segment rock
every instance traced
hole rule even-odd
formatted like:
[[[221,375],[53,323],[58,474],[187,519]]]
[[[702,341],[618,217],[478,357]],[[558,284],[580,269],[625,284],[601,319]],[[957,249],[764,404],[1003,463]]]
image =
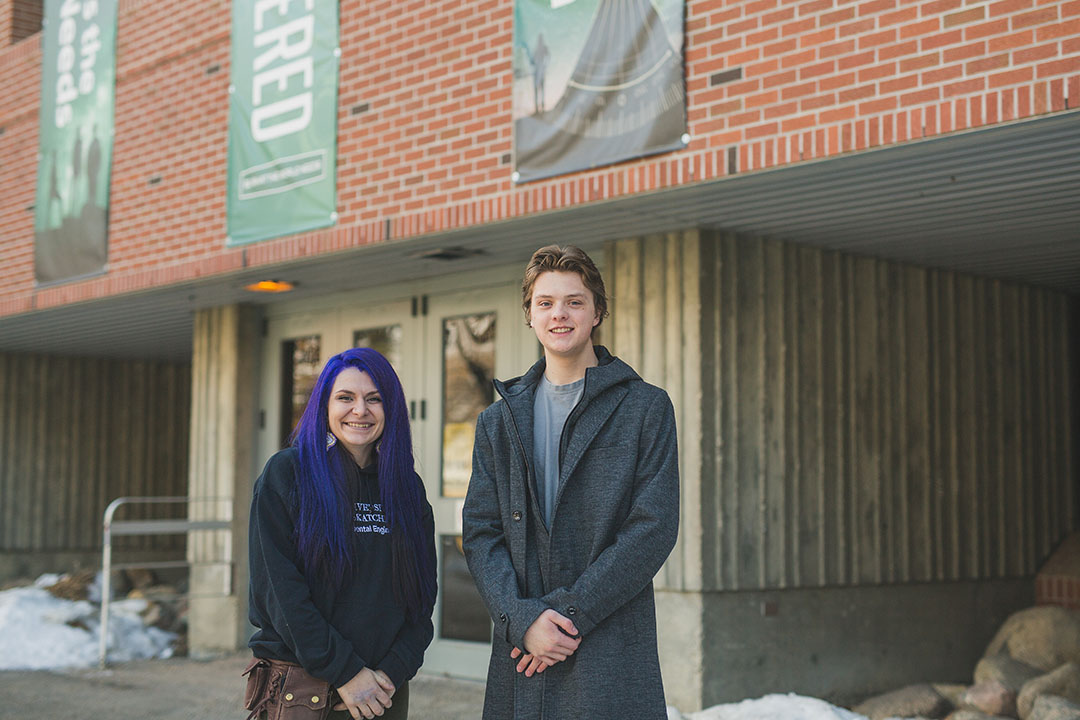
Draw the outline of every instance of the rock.
[[[46,588],[48,592],[58,598],[75,601],[88,599],[88,587],[93,584],[96,574],[93,570],[83,570],[70,575],[63,575],[58,582]]]
[[[1028,716],[1028,720],[1080,720],[1080,705],[1058,696],[1050,695],[1042,695],[1036,698],[1031,714]]]
[[[989,715],[1016,716],[1017,692],[1007,688],[1004,684],[997,680],[991,679],[972,686],[962,695],[960,705],[964,707],[978,710]]]
[[[1048,673],[1068,661],[1080,662],[1080,612],[1054,606],[1040,606],[1019,611],[1008,618],[998,631],[983,656],[990,657],[1004,652],[1013,658]]]
[[[132,568],[123,570],[123,574],[130,588],[142,590],[156,584],[156,578],[153,571],[145,568]]]
[[[944,718],[953,708],[951,703],[929,684],[916,684],[873,697],[856,706],[853,711],[874,720],[884,720],[897,717],[909,718],[919,716],[933,720]]]
[[[956,708],[961,706],[961,697],[968,690],[968,685],[956,684],[944,684],[934,683],[930,685]]]
[[[1072,702],[1080,702],[1080,665],[1073,663],[1066,663],[1052,672],[1036,677],[1024,684],[1017,698],[1017,708],[1020,719],[1027,720],[1032,711],[1036,698],[1042,695],[1056,695]]]
[[[992,680],[997,681],[1017,694],[1026,681],[1045,673],[1039,669],[1001,653],[996,655],[982,658],[975,668],[974,681],[977,684]]]
[[[959,709],[948,715],[946,720],[1014,720],[1011,716],[990,715],[975,709]]]

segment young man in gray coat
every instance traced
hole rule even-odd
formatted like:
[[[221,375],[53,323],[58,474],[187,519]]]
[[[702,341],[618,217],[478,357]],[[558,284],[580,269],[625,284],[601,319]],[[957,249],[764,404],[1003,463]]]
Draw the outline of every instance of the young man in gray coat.
[[[579,248],[551,246],[537,250],[527,268],[523,284],[523,309],[544,350],[544,356],[522,377],[494,384],[501,398],[478,417],[471,479],[463,511],[463,543],[468,565],[495,624],[483,720],[581,720],[666,719],[666,711],[658,658],[652,580],[675,544],[678,529],[679,487],[674,411],[666,392],[645,382],[627,365],[590,341],[592,332],[607,314],[603,282],[592,260]]]

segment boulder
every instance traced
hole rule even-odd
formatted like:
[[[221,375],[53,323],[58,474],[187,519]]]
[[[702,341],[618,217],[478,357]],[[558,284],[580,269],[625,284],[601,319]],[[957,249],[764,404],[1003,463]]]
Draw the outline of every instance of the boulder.
[[[989,715],[1016,716],[1017,692],[1008,688],[998,680],[991,679],[971,686],[961,697],[960,706],[978,710]]]
[[[1054,695],[1059,696],[1069,701],[1080,703],[1080,665],[1073,663],[1066,663],[1052,672],[1036,677],[1024,684],[1017,698],[1017,708],[1020,719],[1027,720],[1032,712],[1035,701],[1040,695]]]
[[[142,590],[156,584],[156,576],[152,570],[143,568],[129,568],[122,571],[123,576],[130,588]]]
[[[941,695],[950,702],[952,706],[959,708],[961,705],[961,699],[963,695],[968,689],[968,685],[958,684],[952,684],[932,683],[931,686]]]
[[[983,683],[991,680],[999,682],[1017,694],[1026,681],[1045,673],[1041,670],[1011,657],[1006,654],[1001,653],[996,655],[985,657],[980,660],[975,668],[974,679],[975,684]]]
[[[1052,695],[1041,695],[1036,699],[1031,713],[1027,720],[1080,720],[1080,705],[1063,698]]]
[[[884,720],[897,717],[910,718],[918,716],[932,720],[938,720],[945,717],[953,708],[951,703],[929,684],[916,684],[870,698],[853,708],[854,712],[865,716],[872,720]]]
[[[998,631],[985,652],[984,657],[995,656],[1003,652],[1013,658],[1048,673],[1068,661],[1080,662],[1080,612],[1054,606],[1038,606],[1019,611],[1008,618]]]
[[[974,709],[967,708],[957,710],[947,716],[945,720],[1014,720],[1009,716],[990,715]]]

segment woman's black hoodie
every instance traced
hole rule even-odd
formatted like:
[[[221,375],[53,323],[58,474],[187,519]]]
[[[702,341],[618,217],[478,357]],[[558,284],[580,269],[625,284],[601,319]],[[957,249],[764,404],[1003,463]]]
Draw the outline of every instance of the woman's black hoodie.
[[[397,688],[415,675],[434,634],[430,616],[414,622],[407,619],[405,608],[394,600],[392,548],[389,530],[380,502],[375,465],[361,469],[350,483],[353,506],[349,515],[349,530],[355,541],[355,562],[341,589],[304,573],[297,553],[295,530],[298,514],[298,453],[290,447],[272,456],[254,486],[249,528],[249,553],[250,569],[249,620],[257,628],[248,644],[256,657],[299,663],[311,675],[340,687],[365,667],[384,671]],[[424,499],[423,521],[434,573],[434,528],[431,506]]]

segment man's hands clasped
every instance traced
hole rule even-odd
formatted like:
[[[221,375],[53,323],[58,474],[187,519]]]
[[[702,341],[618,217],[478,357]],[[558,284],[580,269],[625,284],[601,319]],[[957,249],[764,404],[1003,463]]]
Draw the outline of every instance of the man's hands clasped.
[[[511,659],[519,659],[516,670],[530,677],[557,663],[565,660],[575,652],[581,643],[581,639],[576,627],[570,619],[549,608],[536,619],[526,632],[524,638],[525,652],[515,646],[510,653]]]

